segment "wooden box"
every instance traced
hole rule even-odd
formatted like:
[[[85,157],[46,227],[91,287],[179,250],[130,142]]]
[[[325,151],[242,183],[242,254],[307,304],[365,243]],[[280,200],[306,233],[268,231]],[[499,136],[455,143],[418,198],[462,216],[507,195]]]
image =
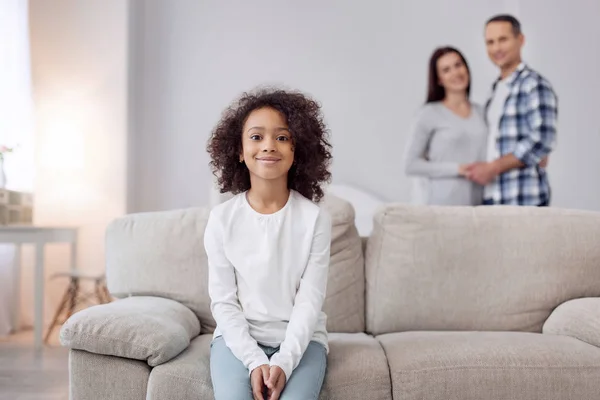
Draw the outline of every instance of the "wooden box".
[[[0,189],[0,225],[30,225],[33,221],[33,195],[29,193],[12,191],[4,189]]]

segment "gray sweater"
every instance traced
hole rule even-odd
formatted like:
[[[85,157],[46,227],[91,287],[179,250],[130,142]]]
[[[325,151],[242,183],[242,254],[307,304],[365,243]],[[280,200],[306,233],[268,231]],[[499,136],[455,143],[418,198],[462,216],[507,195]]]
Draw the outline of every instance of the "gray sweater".
[[[485,161],[485,155],[488,132],[485,122],[482,108],[476,104],[472,104],[472,111],[469,117],[463,118],[454,113],[440,102],[425,104],[418,113],[412,126],[405,157],[405,170],[407,175],[421,178],[417,193],[413,193],[413,202],[417,203],[435,205],[480,205],[483,198],[483,188],[459,175],[459,165],[479,161]]]

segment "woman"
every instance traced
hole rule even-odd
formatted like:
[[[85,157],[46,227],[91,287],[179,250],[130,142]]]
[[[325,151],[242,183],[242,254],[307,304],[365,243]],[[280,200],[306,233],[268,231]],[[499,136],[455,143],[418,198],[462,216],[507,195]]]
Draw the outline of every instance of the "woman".
[[[484,160],[488,132],[484,118],[483,109],[469,100],[470,90],[470,70],[464,57],[456,48],[444,47],[435,50],[430,59],[428,93],[426,104],[420,109],[413,124],[406,154],[405,170],[407,175],[424,178],[424,184],[420,189],[421,193],[415,193],[415,202],[433,205],[480,205],[483,199],[483,187],[465,178],[467,164]]]

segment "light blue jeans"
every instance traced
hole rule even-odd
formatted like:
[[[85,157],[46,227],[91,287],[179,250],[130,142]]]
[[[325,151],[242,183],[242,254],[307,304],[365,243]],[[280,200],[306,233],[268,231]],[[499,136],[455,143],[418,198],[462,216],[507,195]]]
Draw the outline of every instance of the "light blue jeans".
[[[210,368],[215,400],[252,400],[253,398],[249,372],[239,359],[237,359],[226,345],[224,340],[220,335],[211,342]],[[311,340],[299,364],[293,372],[285,386],[280,398],[282,400],[318,400],[326,370],[327,356],[325,348],[319,343]],[[260,346],[269,359],[280,349]]]

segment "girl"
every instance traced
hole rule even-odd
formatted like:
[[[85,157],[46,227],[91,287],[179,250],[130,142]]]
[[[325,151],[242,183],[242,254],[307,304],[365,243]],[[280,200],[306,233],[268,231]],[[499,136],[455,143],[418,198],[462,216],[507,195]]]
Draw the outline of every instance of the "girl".
[[[330,254],[331,220],[327,213],[316,204],[323,196],[321,185],[330,179],[329,166],[331,158],[327,132],[318,104],[301,93],[278,90],[261,90],[256,93],[246,94],[226,111],[211,136],[208,147],[213,172],[217,177],[221,193],[231,192],[234,197],[212,209],[206,228],[204,243],[209,263],[209,291],[212,312],[217,324],[211,348],[210,367],[215,399],[318,399],[325,373],[328,348],[325,313],[321,312],[326,290]]]
[[[468,164],[485,160],[485,154],[488,132],[482,108],[469,100],[471,80],[469,68],[464,57],[456,48],[444,47],[435,50],[429,61],[429,81],[427,101],[418,114],[412,126],[411,135],[406,154],[405,168],[407,175],[425,178],[420,193],[415,193],[415,202],[436,205],[480,205],[483,200],[483,187],[466,179]]]

